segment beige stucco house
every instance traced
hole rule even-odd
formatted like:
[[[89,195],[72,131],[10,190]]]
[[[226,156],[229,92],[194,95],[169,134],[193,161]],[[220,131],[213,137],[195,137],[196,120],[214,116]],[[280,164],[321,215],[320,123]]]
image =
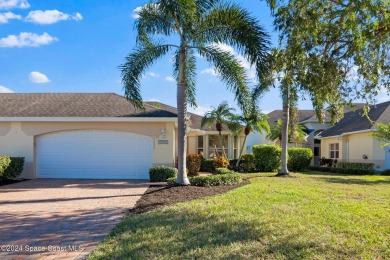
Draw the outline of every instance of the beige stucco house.
[[[175,108],[156,102],[145,102],[145,111],[135,109],[133,105],[124,98],[115,94],[69,93],[23,94],[0,94],[0,155],[25,157],[25,167],[21,177],[26,178],[78,178],[101,179],[148,179],[148,172],[150,167],[156,165],[164,165],[173,166],[177,153],[177,114]],[[219,143],[215,141],[217,132],[212,128],[200,128],[201,116],[188,113],[188,153],[198,153],[203,152],[204,157],[214,156],[212,151],[215,147],[220,151]],[[226,153],[231,158],[236,158],[237,150],[243,139],[243,135],[235,137],[229,130],[223,131]]]
[[[376,170],[390,169],[390,154],[389,147],[385,148],[380,148],[380,141],[379,141],[371,136],[374,130],[375,123],[381,123],[386,124],[390,123],[390,101],[370,106],[370,110],[368,114],[369,119],[363,115],[363,110],[361,109],[345,113],[344,118],[338,122],[335,126],[329,128],[322,132],[319,137],[321,141],[321,157],[336,159],[339,161],[358,162],[367,163],[373,163]]]

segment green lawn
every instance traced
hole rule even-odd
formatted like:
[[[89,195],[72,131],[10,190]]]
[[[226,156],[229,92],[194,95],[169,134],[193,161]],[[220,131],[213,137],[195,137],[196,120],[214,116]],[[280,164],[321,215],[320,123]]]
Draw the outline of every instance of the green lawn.
[[[270,177],[274,174],[258,174],[244,175],[250,177],[250,184],[215,197],[210,197],[176,205],[137,215],[127,217],[92,255],[90,259],[137,259],[200,258],[213,259],[217,258],[308,259],[390,259],[390,177],[374,176],[344,176],[319,173],[317,174],[292,174],[298,178],[282,178]]]

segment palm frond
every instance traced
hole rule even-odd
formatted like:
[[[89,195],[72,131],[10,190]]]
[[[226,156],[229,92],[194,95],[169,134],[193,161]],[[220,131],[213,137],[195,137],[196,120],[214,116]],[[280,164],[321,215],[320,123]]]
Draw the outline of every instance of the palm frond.
[[[227,3],[223,3],[214,6],[211,11],[207,14],[199,27],[198,31],[200,31],[199,42],[218,42],[227,44],[233,46],[237,49],[238,53],[248,60],[250,64],[255,66],[259,80],[264,72],[265,74],[268,69],[268,57],[270,42],[270,37],[259,23],[257,19],[252,16],[248,11],[235,4]]]
[[[144,5],[138,13],[139,17],[136,21],[134,26],[138,33],[137,36],[137,43],[142,43],[144,44],[149,42],[148,34],[162,34],[168,36],[175,33],[175,20],[171,17],[163,12],[158,4],[152,3]]]
[[[248,80],[246,76],[245,69],[241,65],[235,58],[231,53],[224,51],[217,47],[209,46],[205,47],[201,47],[198,49],[201,56],[205,57],[208,62],[212,63],[219,74],[219,76],[224,83],[226,84],[228,89],[234,92],[237,101],[240,107],[245,106],[246,99],[249,99],[249,91],[247,87]]]
[[[124,85],[125,95],[126,98],[133,103],[135,107],[140,108],[144,108],[140,91],[140,81],[145,70],[150,66],[157,60],[164,55],[170,50],[170,46],[157,44],[153,45],[141,46],[136,49],[126,57],[126,62],[119,67],[121,71],[122,84]]]

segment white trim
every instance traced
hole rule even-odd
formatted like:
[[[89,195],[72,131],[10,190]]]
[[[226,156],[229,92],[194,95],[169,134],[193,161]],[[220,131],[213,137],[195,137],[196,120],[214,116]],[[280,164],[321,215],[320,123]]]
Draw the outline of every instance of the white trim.
[[[0,117],[0,122],[173,122],[177,122],[177,117]]]
[[[325,139],[334,138],[338,138],[348,135],[362,133],[370,132],[374,132],[376,130],[374,129],[366,129],[368,130],[363,130],[348,132],[338,135],[330,136],[325,137],[317,136],[318,139]]]

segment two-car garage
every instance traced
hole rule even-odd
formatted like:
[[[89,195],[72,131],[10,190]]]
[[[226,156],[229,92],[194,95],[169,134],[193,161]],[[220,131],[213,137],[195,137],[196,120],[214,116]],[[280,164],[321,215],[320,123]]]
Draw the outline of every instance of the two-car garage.
[[[36,162],[36,178],[68,178],[91,179],[149,179],[148,173],[149,169],[153,164],[153,139],[149,136],[128,132],[121,131],[99,130],[75,130],[71,131],[63,131],[40,135],[36,137],[36,146],[35,150]]]

